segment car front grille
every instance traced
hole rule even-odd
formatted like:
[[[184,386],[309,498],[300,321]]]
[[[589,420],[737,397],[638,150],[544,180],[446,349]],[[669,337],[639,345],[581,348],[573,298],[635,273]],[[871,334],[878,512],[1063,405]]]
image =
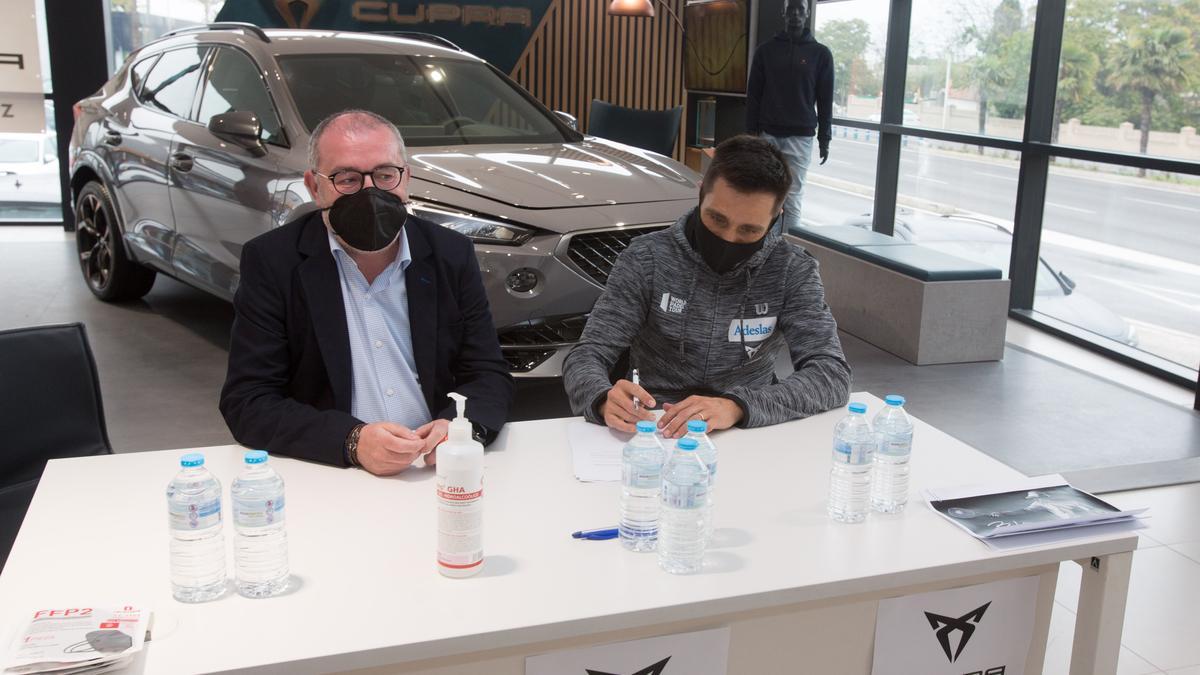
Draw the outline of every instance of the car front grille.
[[[633,239],[639,236],[664,229],[666,225],[625,229],[618,229],[574,235],[570,240],[567,253],[570,260],[581,272],[600,285],[606,285],[608,278],[619,254],[629,246]]]
[[[533,370],[555,354],[555,349],[504,349],[503,354],[511,373],[527,373]]]
[[[542,318],[503,328],[499,332],[500,343],[506,348],[513,347],[526,347],[557,346],[578,341],[588,317],[587,315],[578,315],[574,316]]]
[[[498,335],[504,356],[512,373],[528,373],[553,356],[557,351],[578,341],[587,322],[588,315],[574,315],[572,316],[546,317],[532,320],[500,329]]]

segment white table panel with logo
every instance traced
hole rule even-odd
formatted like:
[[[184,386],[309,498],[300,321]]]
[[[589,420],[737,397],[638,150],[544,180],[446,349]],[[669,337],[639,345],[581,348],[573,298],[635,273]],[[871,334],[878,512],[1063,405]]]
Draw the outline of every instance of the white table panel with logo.
[[[145,604],[157,611],[155,635],[131,671],[176,675],[213,672],[312,673],[366,669],[381,673],[520,675],[527,655],[730,626],[728,673],[870,673],[879,600],[1018,577],[1037,576],[1033,639],[1024,671],[1041,671],[1059,561],[1079,560],[1084,570],[1071,673],[1115,673],[1135,534],[1086,535],[1067,543],[1003,552],[990,550],[927,508],[918,498],[920,488],[977,482],[1016,475],[1015,471],[916,419],[912,496],[907,512],[850,526],[831,522],[825,514],[832,429],[842,410],[774,427],[716,433],[720,453],[714,540],[701,575],[672,576],[658,570],[654,554],[630,554],[615,541],[574,541],[570,532],[615,523],[619,485],[574,480],[564,418],[510,424],[488,453],[485,480],[485,570],[473,579],[443,579],[434,568],[436,513],[432,469],[415,468],[390,479],[273,456],[271,461],[287,482],[289,544],[295,588],[281,597],[253,601],[233,594],[203,605],[178,604],[169,593],[164,489],[185,449],[50,461],[0,580],[0,639],[10,639],[27,610],[49,606]],[[239,466],[243,448],[228,446],[201,449],[226,491]],[[856,394],[874,413],[883,403],[870,394]],[[941,653],[938,636],[929,629],[929,648]]]

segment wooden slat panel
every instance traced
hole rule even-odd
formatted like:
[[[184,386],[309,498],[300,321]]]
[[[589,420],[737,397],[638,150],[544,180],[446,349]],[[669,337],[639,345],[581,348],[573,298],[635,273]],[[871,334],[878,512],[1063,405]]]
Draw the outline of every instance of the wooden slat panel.
[[[674,22],[660,6],[654,19],[607,16],[607,0],[553,0],[511,76],[548,107],[570,113],[578,119],[582,130],[588,129],[590,102],[595,98],[626,107],[660,110],[683,105],[685,99],[682,71],[682,35]],[[674,157],[682,161],[684,153],[683,123]],[[666,0],[679,15],[684,11],[684,0]]]

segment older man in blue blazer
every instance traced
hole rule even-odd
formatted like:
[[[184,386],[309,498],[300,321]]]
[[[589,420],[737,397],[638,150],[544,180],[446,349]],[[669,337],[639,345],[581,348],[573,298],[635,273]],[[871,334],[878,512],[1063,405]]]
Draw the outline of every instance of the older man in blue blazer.
[[[312,133],[305,184],[320,209],[247,242],[242,254],[227,375],[219,407],[235,438],[242,444],[289,456],[342,466],[358,466],[376,475],[398,474],[423,455],[430,465],[455,410],[447,394],[453,390],[468,397],[467,413],[481,442],[490,443],[507,420],[514,385],[500,349],[472,243],[462,235],[406,213],[409,176],[401,134],[388,120],[366,111],[348,111],[328,117]]]

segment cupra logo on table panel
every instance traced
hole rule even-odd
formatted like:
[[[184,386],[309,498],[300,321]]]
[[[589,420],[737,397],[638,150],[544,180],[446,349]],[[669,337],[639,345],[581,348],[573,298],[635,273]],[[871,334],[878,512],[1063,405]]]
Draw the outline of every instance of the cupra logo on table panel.
[[[991,603],[989,602],[958,618],[945,617],[928,611],[924,613],[936,635],[949,662],[955,662],[966,646]],[[952,649],[951,644],[952,634],[959,633],[957,648]]]

